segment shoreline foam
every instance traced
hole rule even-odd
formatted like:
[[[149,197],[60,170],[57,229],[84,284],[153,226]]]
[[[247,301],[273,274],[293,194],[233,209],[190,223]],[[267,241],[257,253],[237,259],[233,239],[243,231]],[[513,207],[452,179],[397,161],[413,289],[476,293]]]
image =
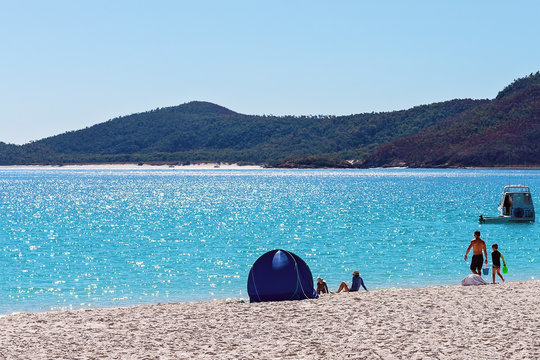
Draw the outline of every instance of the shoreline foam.
[[[11,359],[43,358],[121,358],[274,359],[288,358],[297,359],[343,358],[368,359],[540,359],[540,315],[537,311],[540,305],[540,280],[524,282],[509,282],[496,285],[463,287],[458,285],[426,288],[377,290],[365,292],[326,295],[314,300],[259,303],[252,304],[226,300],[206,302],[145,305],[126,308],[91,309],[45,313],[23,313],[0,317],[0,357]]]

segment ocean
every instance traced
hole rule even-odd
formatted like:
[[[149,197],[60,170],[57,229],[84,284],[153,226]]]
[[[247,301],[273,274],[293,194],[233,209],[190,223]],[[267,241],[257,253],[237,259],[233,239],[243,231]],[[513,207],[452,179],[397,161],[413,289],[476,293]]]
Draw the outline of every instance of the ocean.
[[[359,270],[368,288],[405,288],[457,284],[471,271],[463,256],[475,230],[480,230],[491,254],[491,244],[497,243],[508,264],[510,281],[540,278],[540,241],[538,220],[534,224],[478,225],[478,215],[491,216],[498,215],[497,207],[503,187],[512,183],[530,186],[537,211],[540,207],[540,170],[409,169],[330,170],[220,169],[98,170],[51,168],[1,168],[0,175],[0,314],[86,308],[123,306],[163,302],[192,301],[248,297],[246,287],[250,266],[266,251],[278,248],[294,252],[308,263],[314,278],[321,275],[334,291],[342,280],[350,281],[352,270]]]

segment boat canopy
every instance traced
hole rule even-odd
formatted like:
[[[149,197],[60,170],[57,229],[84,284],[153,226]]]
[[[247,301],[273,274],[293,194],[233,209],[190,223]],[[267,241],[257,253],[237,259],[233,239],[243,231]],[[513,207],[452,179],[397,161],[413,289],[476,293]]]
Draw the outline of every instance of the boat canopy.
[[[527,192],[525,193],[530,193],[530,191],[529,187],[522,185],[508,185],[510,186],[505,186],[503,191],[504,193],[511,192],[522,193]]]

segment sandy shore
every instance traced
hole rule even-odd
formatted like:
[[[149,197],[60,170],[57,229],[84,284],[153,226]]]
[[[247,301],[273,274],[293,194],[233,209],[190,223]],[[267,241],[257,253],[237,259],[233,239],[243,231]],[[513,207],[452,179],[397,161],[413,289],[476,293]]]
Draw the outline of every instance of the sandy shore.
[[[255,165],[243,165],[223,163],[194,163],[187,165],[150,164],[144,163],[140,165],[136,163],[116,163],[114,164],[69,164],[60,166],[56,165],[18,165],[0,166],[0,169],[15,169],[19,168],[24,169],[70,169],[93,170],[133,170],[142,169],[146,170],[151,169],[157,170],[162,169],[259,169],[263,166]]]
[[[540,359],[540,281],[529,281],[470,287],[453,286],[413,289],[389,290],[325,295],[316,300],[249,304],[238,301],[224,301],[162,304],[124,308],[84,310],[29,314],[15,314],[0,318],[0,359],[281,359]]]

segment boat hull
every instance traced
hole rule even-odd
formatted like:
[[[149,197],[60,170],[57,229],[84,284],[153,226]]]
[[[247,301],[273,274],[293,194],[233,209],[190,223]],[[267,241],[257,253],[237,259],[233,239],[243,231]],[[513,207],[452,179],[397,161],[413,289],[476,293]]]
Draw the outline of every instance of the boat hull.
[[[495,224],[516,223],[531,223],[535,221],[535,219],[533,218],[519,218],[508,216],[499,216],[495,217],[483,217],[483,219],[480,219],[479,222],[481,224]]]

